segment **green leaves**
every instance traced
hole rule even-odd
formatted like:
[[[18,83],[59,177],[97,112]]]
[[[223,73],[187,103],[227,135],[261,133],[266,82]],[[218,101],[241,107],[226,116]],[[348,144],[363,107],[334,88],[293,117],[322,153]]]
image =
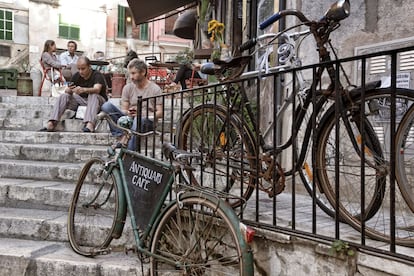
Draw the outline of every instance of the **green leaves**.
[[[330,249],[329,251],[330,255],[335,255],[339,254],[340,255],[342,254],[348,256],[353,256],[355,255],[355,251],[351,248],[347,242],[340,240],[335,240],[332,244]]]

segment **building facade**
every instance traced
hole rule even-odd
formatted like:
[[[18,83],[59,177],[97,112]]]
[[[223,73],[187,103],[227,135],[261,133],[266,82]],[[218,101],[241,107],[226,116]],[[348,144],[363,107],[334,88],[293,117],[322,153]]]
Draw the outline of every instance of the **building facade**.
[[[148,55],[156,55],[159,60],[163,60],[166,53],[176,53],[190,47],[192,42],[188,40],[181,39],[173,35],[172,31],[174,16],[169,19],[163,19],[135,26],[127,1],[123,0],[89,1],[71,0],[2,0],[0,4],[0,68],[15,67],[22,71],[22,66],[34,69],[39,68],[39,61],[45,40],[51,39],[56,42],[58,51],[65,51],[68,40],[77,41],[79,54],[85,55],[92,59],[97,51],[105,52],[105,59],[121,60],[126,54],[128,49],[133,49],[143,58]]]

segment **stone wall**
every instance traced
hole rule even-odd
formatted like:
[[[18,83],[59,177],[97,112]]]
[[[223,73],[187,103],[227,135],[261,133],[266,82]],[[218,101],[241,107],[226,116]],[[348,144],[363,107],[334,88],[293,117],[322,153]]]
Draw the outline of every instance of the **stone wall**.
[[[414,267],[403,262],[386,256],[375,255],[365,252],[359,252],[352,248],[355,254],[352,256],[346,256],[343,254],[335,254],[331,253],[332,246],[328,244],[264,230],[262,229],[256,229],[256,236],[254,241],[251,245],[254,253],[255,265],[255,275],[264,275],[272,276],[295,275],[300,276],[305,275],[314,276],[331,275],[340,276],[380,276],[403,275],[414,275]]]

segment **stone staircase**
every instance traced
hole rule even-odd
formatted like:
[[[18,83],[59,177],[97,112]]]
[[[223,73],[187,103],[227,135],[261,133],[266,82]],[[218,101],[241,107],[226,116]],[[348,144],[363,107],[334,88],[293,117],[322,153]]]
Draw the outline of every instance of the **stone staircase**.
[[[108,130],[106,122],[102,122],[95,133],[84,133],[80,131],[82,124],[80,120],[66,118],[61,126],[66,131],[54,132],[38,132],[46,123],[55,99],[48,97],[34,97],[4,96],[0,96],[0,276],[7,275],[77,275],[147,275],[149,267],[146,263],[141,264],[136,254],[122,252],[123,246],[132,246],[134,241],[128,224],[121,239],[113,241],[113,247],[121,250],[108,255],[91,258],[82,257],[73,252],[69,245],[67,235],[67,211],[79,172],[85,161],[94,156],[106,157],[106,148],[114,142]],[[166,133],[164,141],[172,136]],[[70,117],[74,114],[66,114]]]

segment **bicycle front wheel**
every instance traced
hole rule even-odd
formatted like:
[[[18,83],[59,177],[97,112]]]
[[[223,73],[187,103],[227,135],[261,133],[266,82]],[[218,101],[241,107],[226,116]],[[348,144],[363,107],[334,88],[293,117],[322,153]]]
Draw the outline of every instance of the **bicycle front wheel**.
[[[113,233],[119,233],[123,232],[116,227],[122,227],[126,217],[126,211],[125,206],[120,206],[117,183],[118,180],[114,173],[108,174],[105,168],[105,162],[98,158],[93,158],[86,163],[83,168],[78,179],[70,205],[68,219],[68,235],[70,244],[73,250],[77,253],[86,256],[93,256],[107,252],[107,248],[114,237],[120,237]]]
[[[197,192],[183,194],[177,202],[171,205],[164,211],[153,235],[151,249],[151,253],[158,255],[150,258],[152,275],[205,275],[209,276],[218,275],[253,275],[253,260],[250,248],[245,242],[241,234],[239,220],[230,206],[220,199]]]
[[[236,115],[229,115],[228,111],[222,106],[210,104],[204,104],[195,107],[183,117],[178,134],[178,148],[194,152],[199,152],[202,158],[202,162],[199,167],[193,165],[195,169],[192,176],[187,179],[195,180],[196,185],[208,186],[219,191],[234,195],[234,199],[229,199],[229,202],[234,209],[244,203],[239,198],[249,199],[255,187],[256,179],[253,172],[256,167],[254,149],[254,142],[248,130]]]

